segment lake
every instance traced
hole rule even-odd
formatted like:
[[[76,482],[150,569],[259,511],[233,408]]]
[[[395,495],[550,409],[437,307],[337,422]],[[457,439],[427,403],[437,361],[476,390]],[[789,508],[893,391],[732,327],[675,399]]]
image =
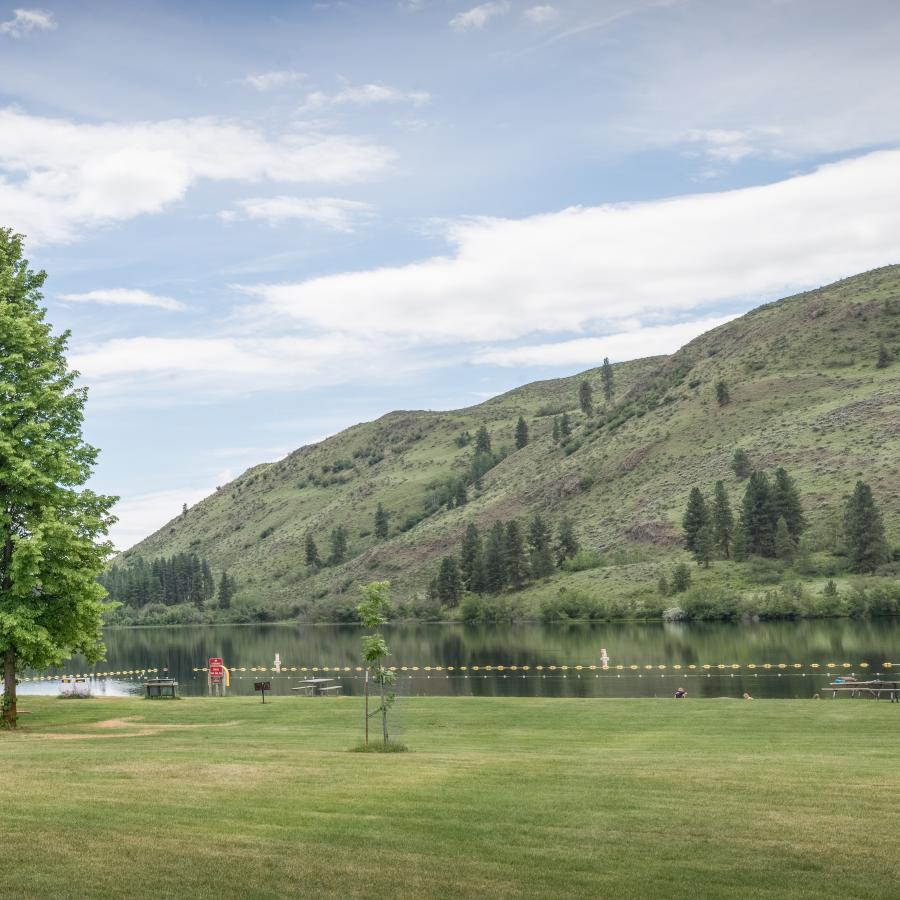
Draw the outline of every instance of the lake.
[[[535,623],[489,626],[405,623],[383,628],[392,653],[390,663],[408,670],[398,672],[398,695],[547,696],[668,696],[681,685],[693,696],[740,696],[744,690],[756,697],[810,697],[827,682],[829,673],[890,673],[884,662],[900,664],[900,619],[847,620],[843,619],[743,624],[587,623],[546,625]],[[338,677],[346,695],[362,693],[360,673],[333,670],[359,666],[360,628],[344,625],[252,625],[107,629],[107,661],[91,667],[77,658],[55,673],[117,672],[153,668],[178,680],[182,695],[207,694],[206,673],[199,671],[211,656],[221,657],[232,672],[230,693],[251,694],[255,680],[270,680],[274,694],[287,694],[304,676]],[[141,676],[113,676],[95,680],[94,694],[139,693]],[[57,693],[58,681],[23,682],[21,693]],[[277,652],[283,667],[316,667],[320,672],[271,672]],[[608,651],[609,669],[600,670],[601,649]]]

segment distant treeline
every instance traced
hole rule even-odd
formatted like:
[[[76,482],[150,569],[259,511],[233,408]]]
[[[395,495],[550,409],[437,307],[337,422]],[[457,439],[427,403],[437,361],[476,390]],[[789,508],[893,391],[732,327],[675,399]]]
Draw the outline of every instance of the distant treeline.
[[[141,556],[130,558],[126,564],[114,565],[98,579],[109,593],[111,599],[137,609],[151,603],[169,606],[187,603],[200,607],[216,596],[216,585],[208,562],[194,553],[179,553],[167,558],[156,558],[149,562]]]

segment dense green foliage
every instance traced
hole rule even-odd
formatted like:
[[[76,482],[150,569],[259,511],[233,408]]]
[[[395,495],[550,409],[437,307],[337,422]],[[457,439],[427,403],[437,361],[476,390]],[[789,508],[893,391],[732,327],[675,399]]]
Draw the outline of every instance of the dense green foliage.
[[[141,556],[133,556],[122,564],[114,565],[98,578],[113,600],[131,607],[141,607],[149,603],[170,606],[183,603],[189,603],[199,607],[212,599],[217,589],[208,561],[192,553],[180,553],[168,558],[158,558],[148,562]]]
[[[103,655],[100,631],[105,592],[96,580],[112,547],[105,541],[115,498],[100,496],[83,487],[91,475],[98,452],[84,441],[81,432],[87,390],[75,386],[76,374],[68,369],[65,355],[69,333],[53,334],[41,304],[45,272],[33,272],[24,256],[20,237],[0,228],[0,654],[3,660],[3,724],[14,727],[17,721],[16,674],[27,667],[44,668],[77,651],[94,661]]]

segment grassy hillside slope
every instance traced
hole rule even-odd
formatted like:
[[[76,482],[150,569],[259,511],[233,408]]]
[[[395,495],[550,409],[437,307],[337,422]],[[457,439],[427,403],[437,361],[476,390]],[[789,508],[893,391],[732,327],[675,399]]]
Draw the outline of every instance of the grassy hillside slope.
[[[695,339],[675,354],[615,365],[616,393],[612,405],[603,407],[599,368],[572,377],[533,383],[465,410],[395,412],[296,451],[277,463],[252,468],[124,554],[123,561],[193,551],[237,577],[241,600],[298,602],[307,616],[355,600],[355,582],[389,577],[400,600],[421,595],[443,555],[458,552],[460,538],[470,520],[486,530],[494,519],[525,518],[538,511],[554,523],[565,515],[574,520],[581,544],[604,554],[604,564],[589,571],[562,573],[521,593],[525,606],[565,585],[638,597],[654,593],[658,575],[687,557],[680,544],[680,522],[689,489],[696,485],[709,492],[716,479],[725,479],[736,511],[744,487],[729,467],[735,448],[745,448],[755,468],[785,467],[797,479],[810,525],[808,542],[813,551],[833,546],[841,508],[858,477],[870,482],[884,513],[890,540],[900,542],[896,525],[900,502],[900,362],[876,368],[881,343],[900,360],[900,266],[893,265],[767,305]],[[456,438],[485,424],[495,445],[514,448],[514,426],[520,414],[528,421],[532,440],[491,469],[465,506],[422,515],[439,480],[465,471],[474,451]],[[340,523],[349,529],[350,559],[342,565],[308,573],[304,564],[304,539],[311,532],[325,556],[330,530]],[[717,563],[699,577],[746,587],[746,565]],[[571,444],[563,449],[551,439],[552,411],[568,410],[575,426]],[[585,378],[592,382],[598,414],[589,419],[578,410],[578,384]],[[378,542],[373,533],[374,512],[379,501],[390,513],[390,537]],[[714,385],[722,379],[730,386],[731,403],[719,407]]]

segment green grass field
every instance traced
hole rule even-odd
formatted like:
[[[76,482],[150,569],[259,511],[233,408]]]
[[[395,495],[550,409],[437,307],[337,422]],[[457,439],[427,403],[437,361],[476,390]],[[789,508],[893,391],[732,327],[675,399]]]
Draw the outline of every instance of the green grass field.
[[[350,754],[362,722],[358,698],[304,699],[291,697],[261,705],[255,698],[195,699],[179,701],[25,699],[21,731],[0,734],[0,838],[3,850],[2,898],[430,898],[607,897],[624,898],[883,898],[897,895],[900,872],[896,827],[900,788],[895,746],[900,710],[887,702],[854,701],[576,700],[430,698],[404,700],[399,714],[409,754]]]

